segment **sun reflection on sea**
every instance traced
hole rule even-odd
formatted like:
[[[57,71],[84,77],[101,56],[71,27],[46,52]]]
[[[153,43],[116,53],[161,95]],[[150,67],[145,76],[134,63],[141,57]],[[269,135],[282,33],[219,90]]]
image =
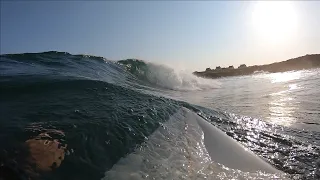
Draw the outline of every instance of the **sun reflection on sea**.
[[[272,83],[285,82],[293,80],[300,79],[301,75],[301,71],[298,71],[294,72],[290,72],[276,73],[268,74],[269,78],[270,78]]]
[[[276,124],[285,126],[289,126],[296,122],[296,118],[292,115],[297,109],[296,107],[292,107],[288,105],[293,99],[289,97],[283,97],[279,99],[278,98],[280,97],[275,96],[271,102],[269,104],[269,110],[270,112],[269,121]]]
[[[284,126],[290,126],[296,122],[297,120],[294,114],[299,108],[298,104],[300,103],[294,101],[294,97],[292,92],[300,88],[299,87],[296,83],[286,85],[286,89],[275,93],[270,94],[270,100],[268,104],[269,108],[269,115],[268,120],[272,123]],[[284,73],[279,73],[269,74],[269,77],[272,83],[283,82],[288,82],[292,80],[296,80],[301,78],[301,72],[286,72]]]

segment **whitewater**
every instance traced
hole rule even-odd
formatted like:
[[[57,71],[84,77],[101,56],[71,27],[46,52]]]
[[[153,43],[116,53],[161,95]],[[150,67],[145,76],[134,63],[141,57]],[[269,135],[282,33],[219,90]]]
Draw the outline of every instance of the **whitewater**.
[[[319,169],[320,161],[320,93],[317,89],[320,85],[320,70],[316,69],[278,73],[261,72],[253,75],[215,79],[205,79],[194,76],[191,72],[177,70],[168,66],[134,59],[113,61],[100,57],[85,55],[74,55],[64,52],[51,51],[40,53],[10,54],[1,55],[0,64],[1,98],[0,102],[1,118],[0,122],[1,164],[23,170],[26,164],[23,152],[25,142],[35,139],[41,134],[46,134],[47,141],[56,141],[65,146],[64,159],[60,158],[61,165],[48,172],[43,172],[36,168],[32,169],[39,179],[318,179],[320,175]]]

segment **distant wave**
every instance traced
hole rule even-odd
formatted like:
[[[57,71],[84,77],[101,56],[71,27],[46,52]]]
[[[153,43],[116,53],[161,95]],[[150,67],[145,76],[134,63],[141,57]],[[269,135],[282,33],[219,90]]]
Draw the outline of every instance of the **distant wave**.
[[[266,71],[260,70],[258,71],[254,71],[253,75],[254,74],[265,74],[270,72]]]
[[[176,70],[167,66],[158,64],[145,62],[140,60],[132,59],[126,59],[128,60],[123,60],[117,61],[121,64],[123,64],[126,70],[134,75],[139,79],[158,86],[165,88],[176,90],[204,90],[209,89],[220,88],[217,82],[213,80],[204,79],[194,76],[191,72],[181,71]]]

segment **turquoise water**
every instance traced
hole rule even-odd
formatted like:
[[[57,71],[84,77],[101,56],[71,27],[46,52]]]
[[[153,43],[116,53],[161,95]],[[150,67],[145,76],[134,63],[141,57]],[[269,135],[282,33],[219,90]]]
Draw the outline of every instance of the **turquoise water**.
[[[264,73],[247,76],[211,80],[198,78],[187,72],[178,71],[169,67],[136,60],[110,61],[101,57],[82,55],[73,55],[62,52],[46,52],[8,55],[1,55],[0,66],[1,95],[0,100],[1,119],[0,123],[1,163],[17,169],[23,169],[25,165],[24,143],[29,139],[33,139],[42,133],[50,134],[49,140],[55,139],[67,146],[64,159],[59,167],[49,172],[42,172],[34,168],[40,179],[99,179],[104,178],[112,168],[117,166],[121,160],[136,151],[156,132],[159,127],[165,127],[167,122],[183,107],[190,109],[264,159],[274,167],[288,174],[290,178],[305,179],[318,179],[317,172],[320,148],[320,93],[317,88],[320,84],[319,69],[279,73]],[[230,174],[219,179],[226,179],[234,175],[230,172],[225,172]],[[151,175],[145,177],[151,179]]]

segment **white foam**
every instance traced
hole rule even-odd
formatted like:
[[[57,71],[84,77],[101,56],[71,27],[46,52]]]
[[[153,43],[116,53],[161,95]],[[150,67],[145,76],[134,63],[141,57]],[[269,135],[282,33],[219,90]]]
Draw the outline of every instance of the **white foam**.
[[[187,91],[194,90],[202,90],[215,89],[220,87],[218,81],[211,79],[206,79],[198,77],[194,75],[193,75],[191,71],[174,69],[169,67],[169,66],[164,65],[160,65],[153,63],[147,63],[148,68],[149,70],[146,75],[149,81],[162,87],[177,90]]]
[[[235,141],[218,129],[195,114],[184,108],[175,114],[164,124],[153,133],[145,143],[144,143],[132,153],[121,159],[110,170],[105,173],[104,179],[163,179],[286,179],[285,174],[280,172]]]

